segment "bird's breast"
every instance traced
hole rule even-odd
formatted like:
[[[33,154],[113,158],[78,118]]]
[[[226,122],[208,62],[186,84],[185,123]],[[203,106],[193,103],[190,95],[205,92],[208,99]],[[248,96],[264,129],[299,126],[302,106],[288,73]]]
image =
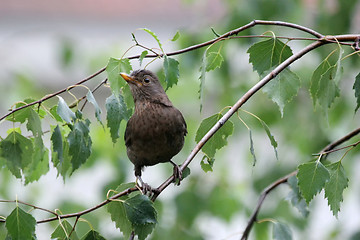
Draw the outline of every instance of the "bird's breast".
[[[164,162],[168,161],[176,154],[180,151],[184,143],[184,138],[186,131],[185,123],[181,114],[177,109],[171,106],[166,106],[159,104],[146,102],[136,105],[134,113],[128,123],[126,133],[131,143],[127,147],[129,157],[132,161],[136,160],[144,162],[144,165],[153,165],[159,162]]]

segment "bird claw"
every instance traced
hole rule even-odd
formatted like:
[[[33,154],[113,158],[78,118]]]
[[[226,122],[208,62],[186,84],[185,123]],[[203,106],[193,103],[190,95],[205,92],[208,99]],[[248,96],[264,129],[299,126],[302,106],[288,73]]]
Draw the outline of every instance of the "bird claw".
[[[180,165],[173,164],[174,166],[173,171],[174,181],[175,185],[180,185],[182,178],[182,172],[179,166]]]
[[[148,184],[142,181],[141,177],[138,177],[136,182],[136,186],[140,191],[143,195],[148,195],[150,198],[152,195],[159,194],[160,191],[156,188],[153,188]],[[139,185],[138,180],[139,180],[141,185]]]

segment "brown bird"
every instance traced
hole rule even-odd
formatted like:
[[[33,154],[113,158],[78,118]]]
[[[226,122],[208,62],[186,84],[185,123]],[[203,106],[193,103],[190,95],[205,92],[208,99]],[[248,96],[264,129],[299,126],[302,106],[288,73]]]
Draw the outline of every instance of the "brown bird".
[[[127,123],[124,137],[127,150],[127,154],[129,158],[134,165],[135,175],[140,182],[144,191],[151,190],[149,186],[142,181],[141,176],[143,166],[151,166],[159,163],[170,162],[174,167],[174,176],[181,181],[181,172],[178,166],[170,159],[181,150],[184,144],[184,138],[187,133],[187,128],[186,123],[180,111],[174,107],[166,94],[157,77],[154,73],[148,70],[137,70],[132,72],[130,76],[124,73],[119,74],[128,82],[134,100],[135,108],[134,113]]]

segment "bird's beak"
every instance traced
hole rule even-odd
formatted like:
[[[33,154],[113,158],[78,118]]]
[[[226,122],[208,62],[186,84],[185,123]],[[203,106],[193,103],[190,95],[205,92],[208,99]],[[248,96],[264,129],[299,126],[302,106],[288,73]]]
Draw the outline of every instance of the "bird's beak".
[[[138,81],[132,77],[125,73],[120,73],[120,75],[123,79],[129,83],[132,83],[138,85],[142,85],[141,82]]]

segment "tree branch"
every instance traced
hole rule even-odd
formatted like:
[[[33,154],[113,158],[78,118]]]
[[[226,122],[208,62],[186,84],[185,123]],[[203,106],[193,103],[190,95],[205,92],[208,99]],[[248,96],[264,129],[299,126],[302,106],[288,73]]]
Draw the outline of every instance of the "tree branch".
[[[308,33],[316,37],[317,40],[306,47],[296,54],[293,55],[279,65],[255,85],[236,102],[231,108],[208,132],[198,143],[184,162],[180,167],[182,171],[189,165],[200,150],[209,139],[229,120],[232,115],[258,91],[288,66],[309,52],[325,44],[337,41],[354,41],[358,39],[358,35],[349,35],[327,36],[325,37],[321,34],[311,29],[295,24],[277,21],[269,21],[255,20],[241,27],[226,33],[212,40],[195,45],[176,51],[166,53],[167,56],[177,55],[195,50],[229,38],[245,30],[258,25],[271,25],[288,27]],[[130,188],[117,194],[93,207],[80,212],[61,215],[57,215],[54,217],[38,221],[37,223],[43,223],[61,219],[74,217],[78,218],[107,204],[113,200],[138,190],[137,188]],[[15,109],[0,118],[0,121],[15,112],[28,107],[41,103],[62,93],[66,92],[69,88],[66,88],[42,98],[41,99]],[[264,190],[261,200],[258,205],[258,209],[255,213],[252,224],[256,219],[257,214],[267,194],[283,182],[286,182],[286,175],[284,178],[277,181]],[[175,176],[171,176],[163,183],[158,187],[159,193],[152,197],[152,201],[155,201],[159,194],[168,186],[173,182]],[[84,83],[105,71],[105,67],[95,73],[73,85],[74,87]],[[165,55],[163,54],[151,54],[146,56],[146,58],[152,58]],[[140,55],[134,55],[127,59],[135,59],[140,57]],[[0,219],[0,222],[4,222],[5,220]],[[45,209],[37,208],[43,210]],[[54,214],[51,210],[50,212]],[[295,173],[290,174],[294,175]]]
[[[45,96],[39,100],[35,101],[17,108],[12,110],[8,113],[1,117],[0,120],[1,121],[7,117],[8,116],[22,109],[38,104],[40,105],[41,103],[58,95],[67,91],[68,89],[68,87],[53,93]],[[80,85],[86,82],[100,74],[106,70],[105,66],[104,68],[103,68],[99,70],[95,73],[80,81],[74,84],[73,87]]]
[[[190,47],[175,51],[161,54],[149,54],[144,57],[147,58],[161,57],[165,55],[170,56],[177,55],[195,50],[212,44],[219,41],[224,40],[230,37],[238,34],[243,31],[253,27],[257,25],[270,25],[287,27],[299,30],[310,34],[314,36],[319,40],[325,43],[344,41],[352,41],[355,45],[359,40],[359,35],[352,34],[348,35],[325,36],[309,28],[296,24],[286,22],[278,21],[255,20],[239,28],[230,31],[212,40],[191,46]],[[34,105],[39,104],[60,94],[66,92],[69,88],[65,88],[57,92],[45,96],[39,100],[33,102],[22,106],[12,110],[0,118],[0,121],[4,119],[8,116],[20,110]],[[80,85],[86,82],[105,71],[107,67],[103,67],[95,73],[84,79],[74,84],[73,87]],[[126,58],[130,59],[128,60],[140,58],[140,55],[136,55],[132,56]]]
[[[248,239],[249,234],[252,228],[254,223],[257,221],[257,217],[261,207],[264,201],[268,194],[278,186],[282,184],[287,182],[289,178],[296,175],[298,171],[296,170],[285,176],[280,178],[271,184],[263,190],[260,196],[256,207],[250,218],[241,238],[241,240],[245,240]],[[349,140],[360,133],[360,127],[341,138],[331,143],[322,149],[317,155],[319,155],[324,153],[328,154],[331,150],[345,142]]]
[[[325,44],[326,43],[321,41],[317,41],[312,43],[296,54],[293,55],[287,59],[279,65],[272,71],[256,84],[249,90],[233,105],[229,111],[225,113],[221,119],[212,127],[198,143],[192,151],[188,157],[180,167],[182,172],[190,163],[207,141],[224,125],[226,121],[228,121],[233,114],[237,112],[240,107],[248,101],[251,97],[271,80],[277,76],[278,74],[295,61],[307,53]],[[153,196],[152,200],[154,201],[157,197],[157,195],[161,193],[164,189],[174,181],[174,176],[171,176],[162,184],[158,187],[159,193]]]
[[[74,213],[69,214],[59,215],[55,217],[50,218],[38,221],[36,222],[38,223],[42,223],[54,221],[60,219],[71,218],[76,217],[80,217],[85,214],[89,213],[100,208],[109,203],[113,200],[129,194],[133,192],[138,191],[138,189],[134,187],[135,188],[129,188],[107,199],[95,206],[80,212]]]
[[[332,150],[336,147],[347,141],[353,137],[359,134],[360,132],[360,128],[358,128],[341,138],[336,141],[329,144],[323,149],[321,150],[319,154],[322,154],[328,152]]]
[[[296,175],[297,173],[297,171],[293,171],[293,172],[277,180],[271,184],[263,190],[260,196],[256,207],[250,218],[246,227],[241,238],[241,240],[245,240],[248,239],[248,236],[251,230],[253,225],[257,220],[257,216],[264,201],[268,194],[277,187],[283,183],[286,183],[289,178]]]

